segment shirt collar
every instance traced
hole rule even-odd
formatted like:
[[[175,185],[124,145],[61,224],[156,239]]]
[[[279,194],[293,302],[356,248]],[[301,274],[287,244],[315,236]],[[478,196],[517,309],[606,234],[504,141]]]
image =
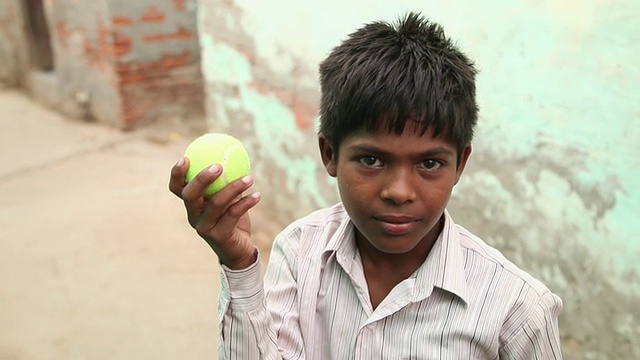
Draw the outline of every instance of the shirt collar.
[[[337,258],[339,256],[338,262],[349,272],[356,255],[357,249],[355,242],[355,227],[353,223],[345,212],[345,217],[337,229],[327,243],[323,251],[322,259],[323,267],[328,260],[334,253]]]
[[[432,287],[440,288],[457,296],[467,304],[468,293],[462,253],[456,225],[446,209],[444,215],[444,227],[422,266],[414,274],[418,288],[415,293],[416,301],[428,297],[432,291]],[[324,249],[322,258],[323,266],[334,253],[345,270],[349,272],[356,256],[357,249],[355,243],[355,227],[349,217],[347,215],[327,243]]]
[[[468,302],[468,294],[464,261],[458,233],[456,226],[447,210],[444,211],[444,226],[441,232],[423,265],[416,271],[415,275],[418,284],[428,284],[454,294],[466,303]],[[428,287],[419,291],[426,293],[427,297],[432,292]]]
[[[344,215],[338,227],[335,232],[334,232],[325,246],[323,253],[334,252],[338,250],[347,239],[351,239],[354,234],[354,225],[349,217],[346,213],[346,211],[343,207],[341,210]]]

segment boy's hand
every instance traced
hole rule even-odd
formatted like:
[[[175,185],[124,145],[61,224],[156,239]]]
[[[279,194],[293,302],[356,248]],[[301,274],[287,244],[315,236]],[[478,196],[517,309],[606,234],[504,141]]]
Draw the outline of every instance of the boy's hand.
[[[221,263],[232,269],[237,270],[247,268],[257,260],[257,250],[251,240],[251,225],[248,210],[257,204],[260,199],[260,193],[254,193],[246,196],[242,195],[253,183],[252,179],[248,176],[230,183],[210,198],[204,198],[204,192],[208,186],[220,176],[222,168],[218,163],[200,172],[192,181],[187,184],[185,175],[189,166],[189,160],[185,157],[172,168],[169,186],[170,191],[184,201],[189,223],[197,232],[211,247],[217,255]]]

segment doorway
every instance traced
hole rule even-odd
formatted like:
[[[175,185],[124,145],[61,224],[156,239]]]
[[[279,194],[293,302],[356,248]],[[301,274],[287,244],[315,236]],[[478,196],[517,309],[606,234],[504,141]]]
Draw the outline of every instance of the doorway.
[[[54,64],[50,33],[44,6],[43,0],[23,0],[24,8],[26,17],[25,22],[29,44],[29,55],[32,67],[39,71],[49,72],[54,70]]]

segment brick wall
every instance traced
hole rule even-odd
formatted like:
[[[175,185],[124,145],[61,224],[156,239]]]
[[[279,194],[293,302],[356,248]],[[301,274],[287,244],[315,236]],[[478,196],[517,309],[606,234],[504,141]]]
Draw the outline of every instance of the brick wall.
[[[200,66],[200,53],[197,34],[195,1],[175,0],[135,2],[117,0],[110,0],[111,15],[110,22],[113,47],[113,61],[116,77],[116,88],[122,99],[122,119],[124,127],[130,127],[153,118],[180,113],[203,113],[203,96]]]
[[[0,60],[11,59],[0,63],[0,81],[16,83],[20,77],[25,79],[24,84],[39,100],[73,117],[99,121],[124,129],[131,129],[142,124],[167,117],[200,115],[203,111],[203,94],[200,67],[200,54],[197,34],[196,5],[193,0],[126,1],[122,0],[60,0],[44,2],[53,53],[53,70],[41,69],[15,68],[26,61],[12,60],[25,53],[24,57],[34,56],[36,51],[17,51],[30,46],[25,37],[19,38],[21,25],[19,21],[22,9],[18,0],[0,3]]]

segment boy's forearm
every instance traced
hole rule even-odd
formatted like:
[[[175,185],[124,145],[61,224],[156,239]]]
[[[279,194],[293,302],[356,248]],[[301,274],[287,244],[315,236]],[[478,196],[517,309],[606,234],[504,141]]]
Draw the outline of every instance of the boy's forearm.
[[[220,359],[234,360],[238,359],[276,359],[280,358],[272,319],[266,307],[263,282],[260,263],[256,257],[255,261],[241,270],[230,269],[225,265],[221,268],[222,280],[222,285],[219,302],[220,325],[219,354]]]
[[[219,358],[229,360],[247,360],[282,359],[277,343],[277,340],[270,316],[265,306],[254,311],[248,312],[235,312],[230,310],[225,314],[220,334],[219,343]]]

